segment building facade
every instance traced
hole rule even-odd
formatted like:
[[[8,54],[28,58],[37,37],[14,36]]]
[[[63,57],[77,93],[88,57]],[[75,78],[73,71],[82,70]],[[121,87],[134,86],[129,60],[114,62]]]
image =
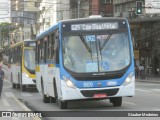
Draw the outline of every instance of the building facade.
[[[35,6],[35,2],[36,4],[37,0],[31,0],[33,1],[27,0],[11,0],[11,16],[12,30],[14,31],[11,31],[11,41],[16,41],[16,42],[20,41],[34,38],[34,36],[36,35],[35,28],[36,30],[37,16],[37,11],[38,11],[36,7]]]

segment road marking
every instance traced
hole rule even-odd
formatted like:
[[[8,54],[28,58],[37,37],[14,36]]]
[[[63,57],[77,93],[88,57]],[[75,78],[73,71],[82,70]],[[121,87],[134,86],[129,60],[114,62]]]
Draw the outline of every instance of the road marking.
[[[122,102],[124,103],[132,105],[137,105],[137,104],[130,102]]]
[[[20,118],[16,117],[12,117],[12,120],[20,120]]]
[[[155,83],[137,83],[134,85],[141,86],[141,85],[146,86],[155,85],[160,86],[160,84],[155,84],[157,83],[153,84]]]
[[[21,92],[21,95],[24,97],[29,97],[33,95],[29,93],[25,93]]]
[[[160,108],[153,108],[153,110],[158,111],[160,111]]]
[[[11,88],[11,86],[4,86],[3,88],[7,89],[5,88]]]
[[[15,97],[13,99],[26,111],[32,111],[20,101]],[[37,117],[32,117],[33,120],[43,120],[41,118]]]
[[[160,89],[150,89],[154,91],[160,92]]]
[[[141,89],[135,89],[138,91],[144,92],[148,92],[148,93],[152,91]]]
[[[10,107],[10,105],[6,99],[2,99],[3,104],[8,107],[9,105]]]
[[[27,107],[15,97],[12,98],[26,111],[32,111]]]
[[[6,82],[11,83],[9,80],[5,79],[3,80],[6,81]]]
[[[11,92],[4,92],[5,96],[8,97],[15,97],[15,95]]]

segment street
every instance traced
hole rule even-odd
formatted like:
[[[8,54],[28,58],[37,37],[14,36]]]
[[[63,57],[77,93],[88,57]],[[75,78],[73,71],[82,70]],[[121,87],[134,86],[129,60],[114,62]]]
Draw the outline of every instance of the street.
[[[14,111],[22,110],[29,111],[27,110],[36,111],[160,111],[160,102],[159,104],[160,96],[160,82],[153,82],[149,83],[144,81],[142,82],[136,80],[135,92],[135,96],[133,97],[123,97],[123,102],[121,107],[113,107],[113,105],[108,101],[110,100],[92,101],[79,101],[69,102],[69,104],[68,109],[61,110],[58,105],[58,103],[43,103],[42,96],[36,89],[37,88],[30,88],[26,90],[28,91],[22,92],[18,89],[12,89],[12,85],[11,85],[10,81],[6,80],[4,82],[2,97],[2,100],[4,96],[6,98],[3,102],[6,109],[4,110],[9,110]],[[23,103],[24,106],[20,109],[19,107],[15,107],[11,101],[11,98],[15,98]],[[6,66],[2,66],[6,74],[5,79],[11,79],[7,75],[9,71],[7,70]],[[53,119],[59,120],[66,119],[66,117],[53,117],[55,118]],[[53,118],[51,117],[49,117],[44,119],[45,120],[52,120]],[[7,109],[8,107],[9,106],[14,106],[13,109]],[[119,119],[119,117],[114,117],[114,119]],[[82,118],[80,117],[76,119],[80,120]],[[86,119],[90,119],[90,117],[85,117]],[[101,119],[105,119],[105,117],[101,117]],[[143,119],[139,116],[139,120]],[[152,118],[155,119],[159,119],[156,117]],[[67,119],[69,119],[72,117],[67,117]],[[129,117],[125,118],[128,120]],[[110,118],[113,119],[113,117]],[[132,116],[131,119],[133,118]]]
[[[84,119],[91,120],[104,120],[108,119],[117,120],[131,120],[136,118],[136,120],[151,119],[157,120],[160,116],[160,0],[70,0],[1,0],[0,10],[0,91],[2,91],[0,98],[0,119],[7,120],[73,120],[73,119],[80,120]]]
[[[81,101],[69,102],[69,108],[66,110],[65,111],[160,111],[160,106],[159,102],[160,98],[159,93],[160,95],[160,84],[155,83],[137,82],[136,83],[136,95],[133,97],[124,97],[123,99],[123,103],[121,107],[113,107],[109,100],[93,101]],[[2,98],[4,97],[8,98],[15,97],[21,101],[23,103],[30,109],[33,111],[64,111],[64,110],[59,109],[59,106],[56,104],[58,103],[43,103],[42,98],[42,97],[36,90],[31,88],[26,91],[27,92],[22,92],[18,89],[12,89],[11,84],[10,82],[6,80],[4,83]],[[4,105],[7,105],[6,108],[10,102],[7,98]],[[52,118],[47,118],[47,120],[49,120]],[[12,109],[13,111],[17,109]],[[59,117],[56,119],[60,119]]]
[[[69,102],[69,107],[67,110],[91,110],[103,110],[108,111],[112,110],[125,111],[160,111],[160,106],[159,102],[160,98],[159,93],[160,95],[160,84],[153,83],[137,82],[136,83],[136,95],[133,97],[124,97],[123,99],[123,103],[121,107],[113,107],[109,100],[93,101],[79,101]],[[57,104],[58,103],[43,103],[42,98],[42,97],[36,90],[31,88],[26,91],[27,92],[22,92],[18,89],[12,89],[10,83],[10,86],[4,87],[4,95],[11,97],[8,95],[16,96],[16,98],[17,98],[23,102],[31,109],[37,111],[61,111],[61,110]]]

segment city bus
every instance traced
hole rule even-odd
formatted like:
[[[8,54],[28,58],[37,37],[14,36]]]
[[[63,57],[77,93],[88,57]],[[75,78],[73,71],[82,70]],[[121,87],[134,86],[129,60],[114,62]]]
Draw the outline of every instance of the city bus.
[[[123,96],[132,97],[135,93],[135,83],[134,60],[132,42],[130,30],[128,20],[121,18],[84,18],[80,19],[63,20],[58,22],[54,25],[49,28],[45,31],[36,36],[36,85],[38,90],[43,96],[43,103],[54,102],[58,102],[60,109],[67,109],[68,105],[68,102],[78,100],[98,100],[109,99],[110,103],[114,106],[121,106]]]
[[[12,84],[12,88],[16,88],[16,87],[21,89],[21,91],[25,91],[27,87],[31,87],[35,86],[36,88],[35,71],[35,48],[36,46],[35,41],[28,40],[26,41],[22,41],[14,44],[10,46],[9,51],[9,62],[10,76],[10,80]]]

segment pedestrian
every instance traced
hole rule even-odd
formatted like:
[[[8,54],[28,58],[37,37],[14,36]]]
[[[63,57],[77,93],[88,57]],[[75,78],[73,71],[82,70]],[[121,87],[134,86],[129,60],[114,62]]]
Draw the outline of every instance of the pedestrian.
[[[135,77],[138,78],[139,74],[139,68],[135,63]]]
[[[141,64],[139,67],[139,74],[140,78],[144,79],[144,66]]]
[[[0,97],[1,99],[1,94],[3,85],[4,75],[4,71],[2,69],[2,65],[0,63]]]

